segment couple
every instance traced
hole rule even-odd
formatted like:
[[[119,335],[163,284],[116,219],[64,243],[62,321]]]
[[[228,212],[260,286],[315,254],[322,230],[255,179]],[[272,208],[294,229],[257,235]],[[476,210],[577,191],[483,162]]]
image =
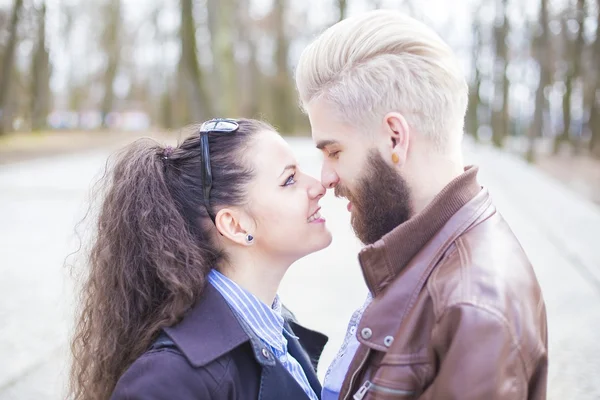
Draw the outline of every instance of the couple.
[[[344,20],[328,29],[302,53],[295,77],[302,103],[310,119],[315,145],[324,155],[320,182],[303,173],[287,143],[266,123],[244,119],[219,119],[206,122],[175,148],[164,148],[151,141],[138,141],[122,152],[110,174],[90,259],[91,269],[83,294],[83,308],[74,341],[73,397],[77,399],[282,399],[546,399],[547,337],[545,306],[533,269],[514,235],[496,210],[486,189],[477,184],[477,167],[462,167],[461,142],[468,89],[452,50],[431,30],[413,19],[392,11],[377,11]],[[329,369],[322,389],[315,370],[327,337],[301,326],[277,298],[278,285],[292,262],[330,245],[331,235],[319,210],[319,201],[328,188],[348,199],[353,229],[365,246],[358,256],[370,295],[365,304],[352,318],[344,344]]]

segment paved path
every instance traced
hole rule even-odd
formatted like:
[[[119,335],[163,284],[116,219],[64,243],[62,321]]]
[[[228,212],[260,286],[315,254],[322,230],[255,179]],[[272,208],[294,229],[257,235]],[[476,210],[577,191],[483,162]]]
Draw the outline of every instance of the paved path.
[[[73,227],[83,215],[90,183],[103,167],[108,151],[100,150],[54,158],[0,166],[0,343],[0,400],[63,399],[68,356],[67,343],[74,301],[72,284],[64,264],[65,255],[77,247]],[[576,196],[556,182],[511,156],[466,144],[467,160],[481,166],[480,181],[490,189],[498,207],[513,228],[533,262],[546,299],[549,317],[551,370],[549,399],[600,400],[600,343],[596,338],[600,329],[600,208]],[[324,213],[335,238],[330,248],[302,260],[293,266],[283,283],[281,292],[284,301],[305,324],[327,333],[332,338],[324,353],[319,373],[321,377],[339,345],[351,312],[362,303],[366,292],[356,259],[359,244],[352,234],[344,202],[329,195],[322,201]],[[319,157],[308,140],[292,139],[300,161],[308,172],[318,176]]]

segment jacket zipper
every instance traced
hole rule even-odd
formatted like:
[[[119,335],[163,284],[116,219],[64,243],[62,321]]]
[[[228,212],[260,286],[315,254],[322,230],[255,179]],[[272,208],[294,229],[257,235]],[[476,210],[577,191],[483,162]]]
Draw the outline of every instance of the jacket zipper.
[[[371,351],[371,349],[369,348],[363,359],[359,365],[359,366],[354,372],[350,380],[349,385],[349,390],[343,400],[348,400],[351,393],[354,382],[357,376],[361,371],[365,364]]]
[[[398,389],[392,389],[376,385],[367,380],[360,388],[356,393],[353,398],[355,400],[362,400],[369,391],[404,396],[411,396],[415,394],[415,391],[410,391]]]

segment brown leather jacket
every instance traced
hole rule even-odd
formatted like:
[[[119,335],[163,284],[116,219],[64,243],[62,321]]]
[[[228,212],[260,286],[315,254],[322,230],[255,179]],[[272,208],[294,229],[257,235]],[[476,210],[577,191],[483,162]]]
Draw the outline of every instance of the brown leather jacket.
[[[367,307],[358,326],[357,337],[361,344],[352,362],[341,391],[340,399],[370,400],[375,399],[486,399],[545,399],[548,361],[546,311],[540,288],[530,263],[515,236],[495,208],[486,189],[481,189],[476,180],[477,168],[472,167],[448,185],[424,211],[360,252],[359,259],[368,286],[374,296],[372,303]]]

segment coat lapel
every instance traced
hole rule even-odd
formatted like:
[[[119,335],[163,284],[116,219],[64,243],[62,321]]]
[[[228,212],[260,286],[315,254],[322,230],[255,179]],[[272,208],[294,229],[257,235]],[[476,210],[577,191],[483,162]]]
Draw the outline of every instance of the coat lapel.
[[[326,336],[303,327],[292,321],[286,321],[284,334],[288,342],[288,353],[297,360],[304,371],[310,385],[317,396],[320,400],[322,388],[315,371],[320,355],[328,339]],[[259,400],[277,400],[281,399],[292,400],[305,400],[309,398],[295,379],[277,359],[275,365],[263,365],[261,381],[261,387],[259,395]],[[294,336],[289,335],[286,331],[298,336],[299,340]],[[274,357],[270,352],[270,357]]]
[[[308,396],[290,373],[286,370],[284,366],[277,361],[276,365],[272,366],[267,365],[263,366],[261,377],[261,382],[258,400],[279,400],[283,399],[290,400],[307,400]]]
[[[323,349],[328,340],[326,336],[318,332],[307,329],[292,321],[286,325],[286,329],[298,337],[298,338],[288,335],[284,330],[284,334],[288,342],[288,351],[290,355],[296,359],[304,371],[310,385],[319,399],[321,396],[322,387],[317,376],[316,371],[319,359]]]

